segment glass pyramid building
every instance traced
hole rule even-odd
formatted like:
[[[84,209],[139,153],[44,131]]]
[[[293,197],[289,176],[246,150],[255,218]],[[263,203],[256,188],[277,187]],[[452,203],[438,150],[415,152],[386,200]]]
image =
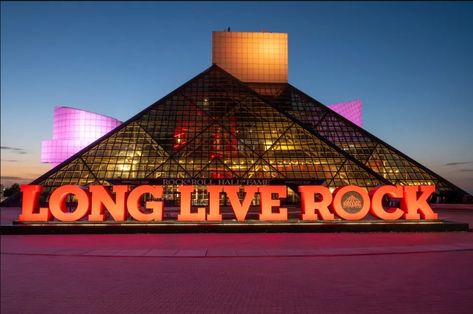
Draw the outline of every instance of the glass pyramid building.
[[[321,184],[333,188],[346,185],[356,185],[369,188],[387,184],[400,185],[436,185],[438,193],[452,200],[460,200],[466,193],[454,185],[288,83],[284,78],[284,68],[272,63],[279,75],[276,80],[269,80],[271,69],[263,72],[267,75],[258,77],[258,71],[240,65],[232,66],[215,60],[219,56],[215,49],[220,31],[214,38],[214,64],[200,74],[38,178],[31,184],[41,184],[45,189],[45,194],[55,187],[70,184],[86,186],[90,184],[163,184],[164,180],[189,179],[201,179],[207,183],[211,180],[238,180],[244,182],[259,180],[267,184],[286,184],[289,188],[289,200],[298,201],[297,184]],[[177,185],[166,185],[164,198],[169,201],[178,200]],[[197,186],[196,203],[206,203],[205,185]],[[247,76],[241,74],[238,67],[254,74]],[[252,33],[228,33],[233,35]]]

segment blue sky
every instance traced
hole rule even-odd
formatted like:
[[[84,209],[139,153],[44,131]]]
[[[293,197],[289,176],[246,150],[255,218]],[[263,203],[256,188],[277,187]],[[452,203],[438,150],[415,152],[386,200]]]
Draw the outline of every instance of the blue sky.
[[[364,106],[364,126],[370,132],[468,191],[473,192],[473,14],[473,3],[447,2],[240,2],[1,2],[1,112],[2,178],[5,184],[17,178],[34,179],[50,167],[40,163],[40,141],[52,137],[53,107],[57,105],[73,106],[125,120],[171,91],[208,67],[211,62],[211,31],[224,29],[229,26],[236,31],[260,31],[287,32],[289,37],[289,82],[325,104],[361,98]]]

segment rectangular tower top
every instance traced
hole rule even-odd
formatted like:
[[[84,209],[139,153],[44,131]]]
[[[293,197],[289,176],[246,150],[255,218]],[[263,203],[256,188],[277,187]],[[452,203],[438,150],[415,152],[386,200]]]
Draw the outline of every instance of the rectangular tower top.
[[[284,83],[288,82],[288,33],[253,32],[231,32],[212,32],[212,63],[216,64],[242,81],[247,82]]]

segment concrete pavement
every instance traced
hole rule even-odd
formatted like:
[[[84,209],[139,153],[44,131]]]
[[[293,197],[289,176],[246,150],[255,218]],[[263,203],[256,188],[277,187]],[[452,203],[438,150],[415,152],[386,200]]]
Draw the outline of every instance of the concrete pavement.
[[[1,313],[446,313],[470,313],[473,306],[473,232],[428,233],[346,233],[212,234],[59,235],[2,235],[1,242]],[[466,210],[452,210],[445,213],[441,212],[441,218],[449,215],[459,221],[472,220],[473,212]]]

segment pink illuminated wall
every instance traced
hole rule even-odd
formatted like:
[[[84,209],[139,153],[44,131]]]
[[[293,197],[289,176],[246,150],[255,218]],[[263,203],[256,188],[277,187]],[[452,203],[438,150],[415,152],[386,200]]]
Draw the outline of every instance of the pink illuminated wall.
[[[352,100],[354,101],[343,102],[330,105],[328,107],[332,110],[336,112],[357,125],[361,128],[363,123],[362,118],[362,104],[361,100]]]
[[[42,146],[41,161],[45,163],[50,163],[55,166],[71,156],[83,148],[104,135],[122,123],[123,122],[110,117],[78,109],[59,106],[61,107],[55,107],[54,112],[53,139],[42,141]]]

